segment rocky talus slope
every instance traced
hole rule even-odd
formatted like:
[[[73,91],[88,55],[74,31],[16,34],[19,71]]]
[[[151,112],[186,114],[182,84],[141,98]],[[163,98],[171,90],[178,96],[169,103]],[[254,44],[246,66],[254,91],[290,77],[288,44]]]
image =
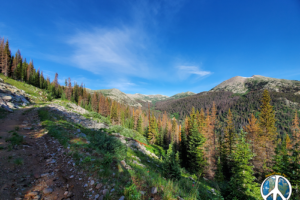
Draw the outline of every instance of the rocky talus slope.
[[[25,106],[29,104],[29,95],[24,92],[24,91],[17,88],[11,85],[4,83],[4,82],[0,77],[0,107],[6,110],[6,111],[13,112],[12,108],[13,109],[18,108],[21,106]]]

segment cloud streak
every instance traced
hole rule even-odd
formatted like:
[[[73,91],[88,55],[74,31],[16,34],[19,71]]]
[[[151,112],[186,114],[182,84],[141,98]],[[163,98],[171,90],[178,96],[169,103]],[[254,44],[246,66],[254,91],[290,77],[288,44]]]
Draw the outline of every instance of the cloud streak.
[[[124,28],[104,29],[97,28],[90,31],[84,31],[78,32],[68,40],[68,44],[72,46],[75,50],[70,59],[71,59],[73,64],[78,67],[92,72],[96,74],[108,73],[116,75],[129,75],[141,77],[144,77],[149,70],[146,63],[144,54],[146,46],[149,46],[146,41],[146,35],[141,31],[136,28],[122,27]]]
[[[196,66],[179,66],[178,69],[178,75],[181,80],[187,79],[188,78],[192,75],[196,75],[198,77],[202,77],[212,74],[210,71],[205,71],[200,69]]]

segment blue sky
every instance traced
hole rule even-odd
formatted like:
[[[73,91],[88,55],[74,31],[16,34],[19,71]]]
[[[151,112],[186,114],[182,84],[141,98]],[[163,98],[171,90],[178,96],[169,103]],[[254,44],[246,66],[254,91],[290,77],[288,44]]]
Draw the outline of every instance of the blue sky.
[[[300,0],[244,0],[164,0],[104,1],[100,0],[90,1],[67,0],[59,1],[34,0],[18,1],[13,0],[1,2],[0,23],[0,36],[9,39],[12,53],[20,49],[23,56],[34,61],[35,68],[40,67],[52,80],[56,71],[59,75],[60,82],[69,77],[78,83],[84,82],[87,88],[100,89],[117,88],[126,93],[161,94],[170,96],[180,92],[191,91],[197,93],[209,90],[223,81],[235,76],[245,76],[260,75],[277,78],[300,80]]]

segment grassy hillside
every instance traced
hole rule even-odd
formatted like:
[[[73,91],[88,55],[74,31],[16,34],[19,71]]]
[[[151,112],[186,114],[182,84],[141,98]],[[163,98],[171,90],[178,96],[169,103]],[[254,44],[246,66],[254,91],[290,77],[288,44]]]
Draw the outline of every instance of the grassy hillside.
[[[31,96],[28,97],[33,101],[37,103],[40,102],[44,102],[48,100],[48,94],[46,91],[39,88],[33,86],[24,82],[19,81],[9,78],[5,76],[1,73],[0,74],[0,78],[4,80],[4,82],[16,87],[24,91]]]
[[[89,172],[90,176],[96,173],[99,179],[103,180],[104,184],[115,184],[116,192],[109,196],[106,196],[105,199],[116,199],[116,196],[125,195],[126,199],[148,199],[152,197],[162,199],[175,199],[179,196],[185,199],[222,199],[218,191],[214,189],[216,194],[210,191],[216,186],[213,182],[207,182],[203,180],[194,181],[188,178],[192,176],[182,169],[182,177],[179,181],[165,179],[162,171],[164,151],[161,147],[147,144],[147,149],[162,159],[154,159],[140,152],[128,148],[110,134],[117,132],[127,137],[132,137],[142,142],[147,142],[145,137],[131,130],[118,126],[114,126],[109,129],[92,130],[84,128],[79,124],[75,124],[67,121],[60,116],[49,113],[46,108],[40,108],[39,113],[43,125],[49,132],[47,133],[58,139],[63,146],[70,149],[69,155],[73,156],[76,164]],[[73,134],[79,128],[82,133],[86,134],[87,138],[75,138]],[[126,170],[121,164],[122,159],[131,166],[133,170]],[[151,188],[157,187],[158,193],[151,196]],[[138,166],[134,163],[139,160],[145,167]],[[98,117],[94,115],[94,119]]]

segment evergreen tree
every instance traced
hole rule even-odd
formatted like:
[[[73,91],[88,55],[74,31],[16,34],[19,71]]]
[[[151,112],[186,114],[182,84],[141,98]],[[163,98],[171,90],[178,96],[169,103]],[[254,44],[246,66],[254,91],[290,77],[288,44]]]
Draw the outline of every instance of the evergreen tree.
[[[142,125],[143,123],[141,115],[140,115],[138,119],[137,127],[137,131],[141,134],[143,135],[144,133]]]
[[[300,131],[299,122],[297,114],[297,112],[296,110],[292,125],[291,129],[293,140],[293,144],[297,144],[296,143],[300,142]]]
[[[188,144],[186,132],[185,130],[186,130],[184,126],[181,130],[181,134],[180,149],[181,166],[185,167],[185,169],[188,165],[186,164],[188,163],[187,152]]]
[[[292,186],[293,191],[292,194],[291,199],[300,200],[300,141],[298,141],[294,143],[293,147],[290,151],[291,154],[290,159],[290,165],[289,170],[284,173],[289,177],[289,180]]]
[[[167,150],[167,154],[164,161],[163,168],[163,169],[165,176],[171,179],[180,179],[181,175],[179,161],[180,163],[178,156],[178,152],[175,154],[174,150],[173,152],[174,146],[174,144],[172,143],[170,144],[169,145],[169,149]]]
[[[268,90],[264,90],[263,95],[261,101],[262,104],[260,108],[259,122],[260,128],[262,132],[261,134],[262,138],[266,138],[265,145],[265,154],[264,158],[266,161],[266,166],[270,168],[271,164],[270,162],[272,159],[273,154],[274,156],[275,142],[276,138],[277,140],[277,130],[275,126],[275,113],[272,106],[270,105],[271,99]],[[262,156],[264,155],[263,153]]]
[[[221,161],[220,157],[218,157],[217,166],[215,174],[215,180],[219,182],[223,182],[224,180],[223,170]]]
[[[110,118],[113,123],[113,124],[117,124],[118,122],[118,116],[117,107],[117,103],[114,101],[112,101],[111,109],[111,113]],[[130,127],[131,128],[132,128],[131,124]]]
[[[277,146],[275,149],[275,155],[273,159],[274,160],[273,171],[277,172],[278,173],[284,174],[285,173],[289,170],[289,163],[287,145],[287,136],[284,137],[286,138],[282,141],[281,145],[278,141]]]
[[[230,157],[234,163],[232,169],[232,176],[229,182],[230,194],[228,199],[235,199],[233,198],[242,199],[246,199],[253,200],[261,198],[260,194],[260,190],[258,184],[254,182],[255,178],[253,174],[253,166],[251,166],[249,161],[253,158],[253,154],[251,151],[249,143],[246,142],[246,134],[242,129],[235,149],[231,152]]]
[[[237,135],[236,135],[234,126],[233,121],[232,114],[230,110],[231,109],[229,109],[226,122],[227,124],[227,125],[224,132],[225,132],[224,137],[224,145],[226,153],[229,155],[231,154],[235,147],[235,142]]]
[[[191,131],[189,136],[188,134],[188,147],[187,152],[188,164],[188,168],[191,173],[195,173],[199,178],[201,176],[204,170],[204,167],[207,165],[206,161],[204,157],[204,153],[203,146],[205,142],[205,137],[201,134],[198,131],[196,120],[195,121],[195,118],[191,124]]]
[[[152,115],[150,119],[150,126],[148,128],[148,139],[150,143],[151,144],[152,144],[156,143],[157,137],[157,126],[155,117],[153,116],[153,112]]]
[[[248,133],[246,137],[247,141],[250,145],[250,148],[252,152],[254,155],[253,159],[251,161],[254,166],[254,170],[259,173],[262,173],[263,165],[263,160],[261,156],[260,157],[262,147],[265,145],[265,140],[266,139],[262,138],[261,131],[258,121],[252,113],[251,116],[248,120],[249,124],[244,127],[245,132],[247,132]]]

